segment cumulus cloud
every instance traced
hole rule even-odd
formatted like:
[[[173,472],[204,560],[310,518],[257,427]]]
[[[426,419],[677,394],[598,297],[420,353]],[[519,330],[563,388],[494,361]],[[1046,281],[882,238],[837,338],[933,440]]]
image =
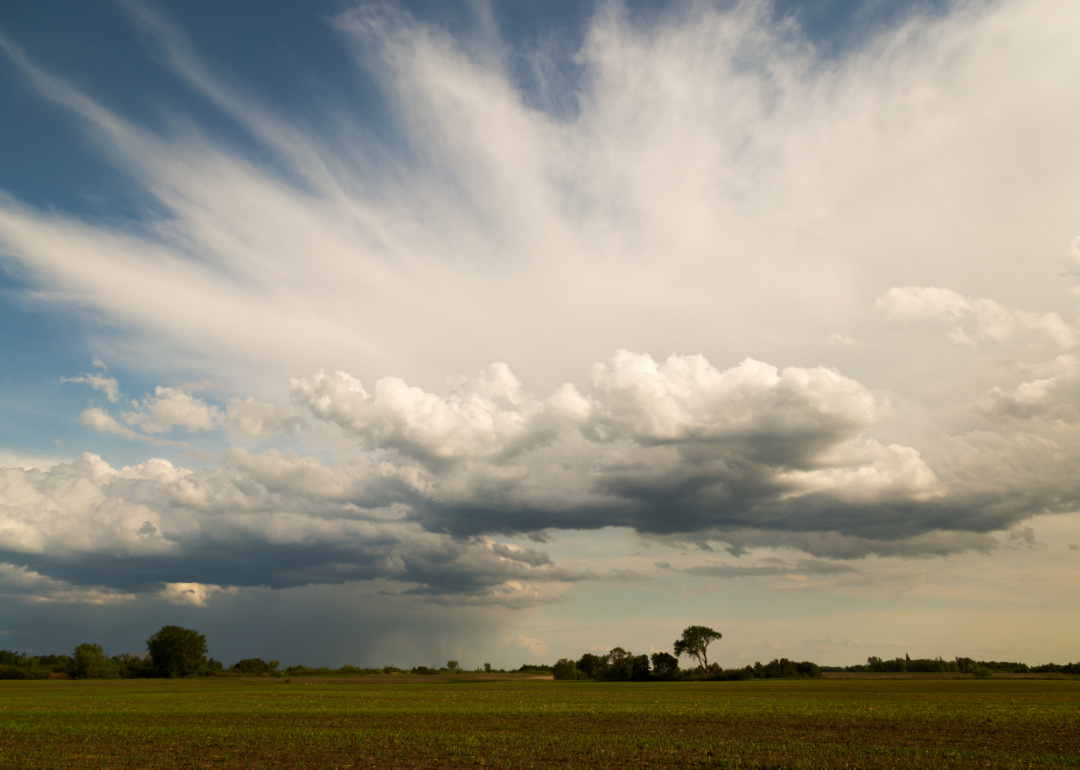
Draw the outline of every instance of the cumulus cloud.
[[[1061,347],[1072,347],[1078,342],[1077,328],[1066,322],[1056,313],[1041,314],[1007,308],[992,299],[971,299],[949,289],[909,286],[892,288],[877,300],[876,306],[894,319],[905,321],[911,321],[931,319],[948,321],[953,327],[947,336],[954,341],[966,345],[974,345],[985,338],[1000,342],[1025,332],[1043,335]]]
[[[1051,361],[1040,365],[1029,367],[1030,374],[1035,375],[1033,379],[1026,381],[1011,389],[1005,389],[995,386],[977,405],[985,415],[995,421],[1011,419],[1020,420],[1049,420],[1062,426],[1076,424],[1080,418],[1080,362],[1075,355],[1062,355]]]
[[[132,401],[132,410],[123,413],[123,421],[130,426],[136,427],[148,434],[157,434],[166,432],[175,427],[181,427],[190,433],[212,430],[221,413],[217,408],[194,396],[191,391],[199,387],[202,383],[174,388],[157,386],[153,397],[147,396],[140,401]]]
[[[487,540],[459,539],[421,531],[392,507],[382,507],[378,489],[366,489],[367,500],[340,486],[310,483],[312,463],[292,458],[295,473],[284,472],[291,458],[273,455],[273,485],[260,484],[262,466],[238,449],[234,463],[205,473],[179,468],[162,459],[117,470],[94,455],[47,470],[0,469],[0,551],[8,560],[55,580],[127,591],[155,591],[171,602],[202,604],[222,587],[265,585],[278,587],[357,580],[390,580],[398,591],[456,601],[521,606],[558,599],[559,587],[591,575],[557,566],[544,553]],[[385,469],[368,469],[368,487],[385,486],[381,498],[393,498],[396,479],[384,480]],[[351,483],[363,488],[361,473],[353,468]]]
[[[115,407],[87,409],[81,420],[99,430],[132,439],[220,430],[251,440],[297,435],[307,423],[323,432],[300,451],[225,449],[223,463],[191,472],[159,459],[117,470],[93,455],[47,469],[2,471],[0,545],[5,558],[57,580],[206,601],[213,587],[377,580],[432,601],[525,605],[557,599],[562,585],[591,575],[555,564],[543,552],[490,539],[519,533],[542,543],[545,531],[625,526],[650,537],[712,540],[735,554],[755,545],[786,545],[819,557],[922,556],[994,548],[992,534],[1036,514],[1075,509],[1074,360],[1064,355],[1018,384],[980,383],[982,430],[899,439],[885,437],[897,400],[881,391],[896,379],[974,378],[942,366],[914,372],[922,358],[892,362],[867,327],[857,340],[831,331],[854,328],[873,301],[890,320],[943,322],[960,344],[1037,339],[1068,349],[1078,334],[1061,313],[1020,310],[1032,270],[1016,253],[1060,253],[1062,228],[1075,223],[1080,101],[1055,89],[1032,88],[1080,65],[1076,4],[1037,0],[961,6],[935,20],[918,18],[832,60],[820,56],[791,22],[773,23],[764,5],[682,5],[650,25],[612,6],[595,16],[571,60],[580,68],[571,110],[547,110],[503,65],[402,12],[368,6],[339,15],[334,24],[365,76],[385,97],[394,147],[366,140],[371,126],[344,106],[332,116],[342,135],[290,120],[216,77],[177,30],[144,6],[131,11],[177,75],[249,133],[255,152],[243,153],[206,131],[155,132],[103,106],[0,36],[0,47],[38,93],[79,117],[153,205],[139,226],[91,221],[0,196],[0,252],[34,283],[33,301],[92,309],[129,363],[169,371],[178,357],[233,376],[229,393],[260,392],[292,375],[290,405],[235,397],[220,405],[191,386],[166,386],[121,406],[118,384],[103,372],[71,378],[102,391]],[[844,372],[806,357],[808,350],[861,362]],[[498,362],[440,391],[441,376]],[[942,256],[977,260],[984,289],[969,289],[971,267]],[[659,359],[632,350],[703,352]]]
[[[304,422],[296,412],[286,405],[260,402],[249,396],[247,399],[233,398],[229,400],[224,420],[229,430],[233,433],[244,438],[265,438],[280,433],[292,435],[303,427]]]
[[[292,381],[293,402],[352,437],[367,452],[386,452],[396,467],[412,468],[410,516],[432,530],[474,535],[492,531],[524,533],[552,527],[583,528],[630,526],[644,532],[691,532],[718,526],[817,527],[813,512],[831,505],[841,509],[864,505],[904,504],[943,496],[943,487],[915,449],[868,439],[863,433],[890,414],[889,405],[857,382],[828,369],[790,367],[784,370],[750,359],[727,370],[717,370],[703,356],[672,356],[660,364],[647,355],[622,351],[592,368],[585,392],[568,382],[542,401],[526,393],[505,364],[487,368],[475,379],[458,381],[452,394],[444,398],[389,377],[378,381],[370,394],[359,381],[342,372]],[[807,503],[802,524],[778,524],[802,504]]]

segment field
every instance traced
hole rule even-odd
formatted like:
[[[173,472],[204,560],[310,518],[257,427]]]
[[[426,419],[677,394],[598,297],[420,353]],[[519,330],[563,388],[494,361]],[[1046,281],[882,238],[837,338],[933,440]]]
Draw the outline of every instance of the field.
[[[627,768],[1014,768],[1080,767],[1080,680],[971,679],[782,680],[676,683],[571,683],[511,680],[482,682],[459,676],[456,681],[415,683],[254,680],[79,682],[0,682],[0,768],[569,768],[602,767]]]

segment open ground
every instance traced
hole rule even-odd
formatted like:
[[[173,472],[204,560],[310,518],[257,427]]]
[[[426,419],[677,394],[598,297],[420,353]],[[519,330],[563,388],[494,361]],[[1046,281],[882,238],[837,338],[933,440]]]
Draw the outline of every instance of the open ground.
[[[558,682],[460,676],[441,681],[375,677],[350,681],[265,679],[253,680],[0,681],[0,768],[448,768],[455,767],[558,768],[602,767],[861,768],[1028,768],[1080,767],[1080,679],[851,679],[646,683]]]

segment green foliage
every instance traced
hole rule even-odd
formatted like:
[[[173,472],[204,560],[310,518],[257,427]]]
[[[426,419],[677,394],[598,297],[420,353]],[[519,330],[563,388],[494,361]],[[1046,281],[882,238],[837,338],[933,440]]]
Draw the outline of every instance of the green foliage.
[[[524,664],[513,672],[517,673],[540,674],[548,674],[552,673],[552,668],[550,665],[540,664]]]
[[[22,653],[5,650],[0,650],[0,666],[20,666],[26,661],[26,656]]]
[[[707,648],[713,642],[722,638],[722,634],[708,627],[702,626],[691,626],[684,629],[680,638],[675,641],[673,652],[678,657],[686,655],[697,660],[701,668],[708,670]]]
[[[607,658],[590,653],[585,653],[577,663],[576,668],[580,672],[588,679],[603,679],[607,666]]]
[[[630,679],[634,681],[647,681],[650,677],[650,670],[649,657],[643,654],[632,657]]]
[[[458,673],[461,669],[458,661],[454,660],[447,661],[446,668],[452,673]]]
[[[664,652],[652,653],[651,659],[652,665],[652,673],[655,678],[661,680],[669,680],[675,678],[679,672],[679,667],[678,658],[671,654]]]
[[[72,655],[72,662],[68,673],[72,678],[81,679],[120,679],[120,670],[118,665],[106,656],[101,645],[88,643],[77,645]]]
[[[977,678],[988,678],[992,676],[991,670],[983,666],[978,666],[973,670],[972,674]]]
[[[204,673],[207,648],[205,636],[194,630],[167,624],[149,638],[146,644],[153,662],[154,675],[158,677],[171,678],[180,678],[194,676]]]
[[[148,678],[153,676],[153,663],[149,656],[142,656],[127,654],[113,656],[112,662],[117,665],[120,677],[125,679],[144,678]]]
[[[247,675],[263,675],[268,674],[271,670],[270,664],[260,658],[244,659],[230,666],[230,670]],[[275,665],[278,662],[274,661]]]
[[[633,661],[634,657],[632,653],[620,647],[614,647],[606,656],[607,664],[603,674],[603,679],[616,680],[627,680],[631,679],[633,671]]]
[[[573,660],[562,658],[556,662],[552,668],[552,672],[554,680],[576,680],[580,677],[577,669],[576,664]]]

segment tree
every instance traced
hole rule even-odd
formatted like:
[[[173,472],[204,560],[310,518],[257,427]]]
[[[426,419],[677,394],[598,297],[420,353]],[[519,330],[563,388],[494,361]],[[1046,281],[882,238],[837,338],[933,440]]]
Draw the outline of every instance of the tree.
[[[575,680],[579,677],[575,661],[564,658],[558,660],[552,668],[553,678],[556,680]]]
[[[652,653],[651,657],[653,674],[657,679],[673,679],[678,670],[678,659],[674,656],[665,652]]]
[[[168,625],[161,628],[147,640],[147,648],[152,658],[155,677],[179,678],[197,675],[203,671],[207,649],[205,636],[194,630],[172,625]]]
[[[608,666],[604,676],[605,679],[620,680],[627,680],[631,679],[633,671],[633,663],[634,657],[632,653],[620,647],[614,647],[607,655]]]
[[[460,670],[460,666],[459,661],[451,660],[447,662],[446,668],[452,673],[458,673]]]
[[[691,626],[684,629],[680,638],[674,644],[674,654],[679,657],[685,655],[695,658],[704,669],[708,670],[707,648],[713,642],[722,638],[722,634],[710,628],[702,626]]]
[[[650,667],[648,655],[643,654],[634,657],[632,661],[632,666],[630,678],[635,681],[647,681],[650,677]]]
[[[581,672],[589,679],[601,679],[607,667],[607,658],[590,653],[585,653],[577,663],[576,666],[577,670]]]
[[[260,658],[252,658],[250,659],[244,659],[234,664],[230,668],[243,674],[252,674],[257,675],[267,673],[273,669],[269,664]]]
[[[73,678],[114,679],[120,677],[119,666],[106,656],[101,645],[97,644],[84,643],[77,646],[72,655],[72,661],[69,673]]]

